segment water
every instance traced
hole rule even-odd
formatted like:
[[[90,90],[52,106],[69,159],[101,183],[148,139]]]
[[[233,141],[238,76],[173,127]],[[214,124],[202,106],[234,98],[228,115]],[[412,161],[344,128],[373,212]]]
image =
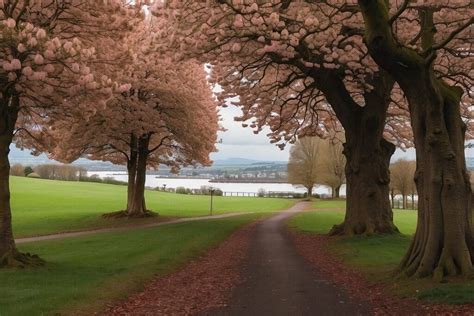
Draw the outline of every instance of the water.
[[[146,175],[146,186],[154,188],[158,187],[162,188],[165,184],[167,188],[172,188],[183,187],[191,189],[198,189],[204,186],[211,186],[221,190],[224,192],[234,192],[257,193],[261,188],[267,192],[284,192],[305,193],[307,189],[300,187],[296,187],[287,183],[217,183],[209,182],[210,179],[177,178],[159,178],[155,175]],[[88,176],[95,174],[102,178],[107,177],[111,177],[117,180],[127,182],[127,172],[92,171],[88,172]],[[318,185],[314,191],[316,193],[330,195],[330,190],[327,186]],[[341,195],[345,195],[345,185],[341,189]]]

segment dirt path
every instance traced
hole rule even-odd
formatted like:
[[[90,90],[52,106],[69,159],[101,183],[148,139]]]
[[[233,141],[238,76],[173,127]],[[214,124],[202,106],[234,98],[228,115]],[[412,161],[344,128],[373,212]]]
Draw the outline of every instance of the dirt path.
[[[196,217],[183,218],[175,220],[137,225],[131,226],[98,229],[83,231],[63,233],[41,236],[22,238],[15,239],[16,244],[21,244],[40,241],[46,241],[67,238],[93,235],[112,232],[117,232],[148,228],[156,227],[173,224],[186,222],[207,220],[212,219],[219,219],[232,217],[239,216],[247,214],[252,214],[253,212],[247,213],[231,213],[219,215]]]
[[[212,310],[201,314],[206,315],[362,315],[367,314],[368,308],[349,299],[348,295],[331,284],[326,276],[316,274],[310,265],[298,254],[286,232],[285,225],[286,219],[303,210],[308,209],[308,203],[301,202],[288,210],[270,218],[259,224],[250,238],[252,242],[245,260],[243,273],[246,280],[235,288],[232,299],[226,308]]]

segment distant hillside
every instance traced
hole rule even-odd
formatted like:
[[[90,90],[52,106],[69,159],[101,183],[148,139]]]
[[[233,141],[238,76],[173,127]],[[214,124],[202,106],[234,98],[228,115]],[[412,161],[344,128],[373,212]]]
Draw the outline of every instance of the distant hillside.
[[[233,166],[237,165],[240,166],[268,164],[286,164],[286,162],[284,161],[265,161],[257,160],[242,158],[234,157],[236,158],[231,158],[220,160],[216,160],[213,165],[216,166]]]

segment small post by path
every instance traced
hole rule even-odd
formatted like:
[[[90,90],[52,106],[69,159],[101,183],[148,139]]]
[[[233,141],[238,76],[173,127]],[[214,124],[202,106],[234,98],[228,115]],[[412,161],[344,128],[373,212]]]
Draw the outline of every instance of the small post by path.
[[[211,188],[210,191],[211,200],[210,201],[210,216],[212,216],[213,212],[213,195],[215,191],[215,189]]]

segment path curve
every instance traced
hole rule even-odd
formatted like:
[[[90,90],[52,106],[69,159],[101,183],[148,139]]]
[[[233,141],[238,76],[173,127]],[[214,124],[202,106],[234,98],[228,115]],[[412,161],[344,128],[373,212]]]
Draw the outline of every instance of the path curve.
[[[169,221],[152,223],[145,224],[132,226],[105,228],[83,231],[71,232],[39,236],[15,239],[15,244],[21,244],[33,242],[54,240],[59,239],[76,237],[93,235],[112,232],[117,232],[134,230],[139,229],[156,227],[179,223],[205,220],[226,218],[245,215],[246,214],[252,214],[255,212],[243,212],[239,213],[230,213],[226,214],[209,216],[193,217],[183,218]]]
[[[313,269],[297,252],[286,231],[286,220],[297,213],[309,208],[308,202],[300,202],[288,210],[261,222],[251,237],[252,242],[247,257],[244,261],[244,268],[243,273],[246,280],[234,290],[232,299],[226,308],[204,312],[207,315],[367,315],[369,310],[366,306],[353,301],[349,297],[344,291],[336,287],[323,275],[318,275]]]

